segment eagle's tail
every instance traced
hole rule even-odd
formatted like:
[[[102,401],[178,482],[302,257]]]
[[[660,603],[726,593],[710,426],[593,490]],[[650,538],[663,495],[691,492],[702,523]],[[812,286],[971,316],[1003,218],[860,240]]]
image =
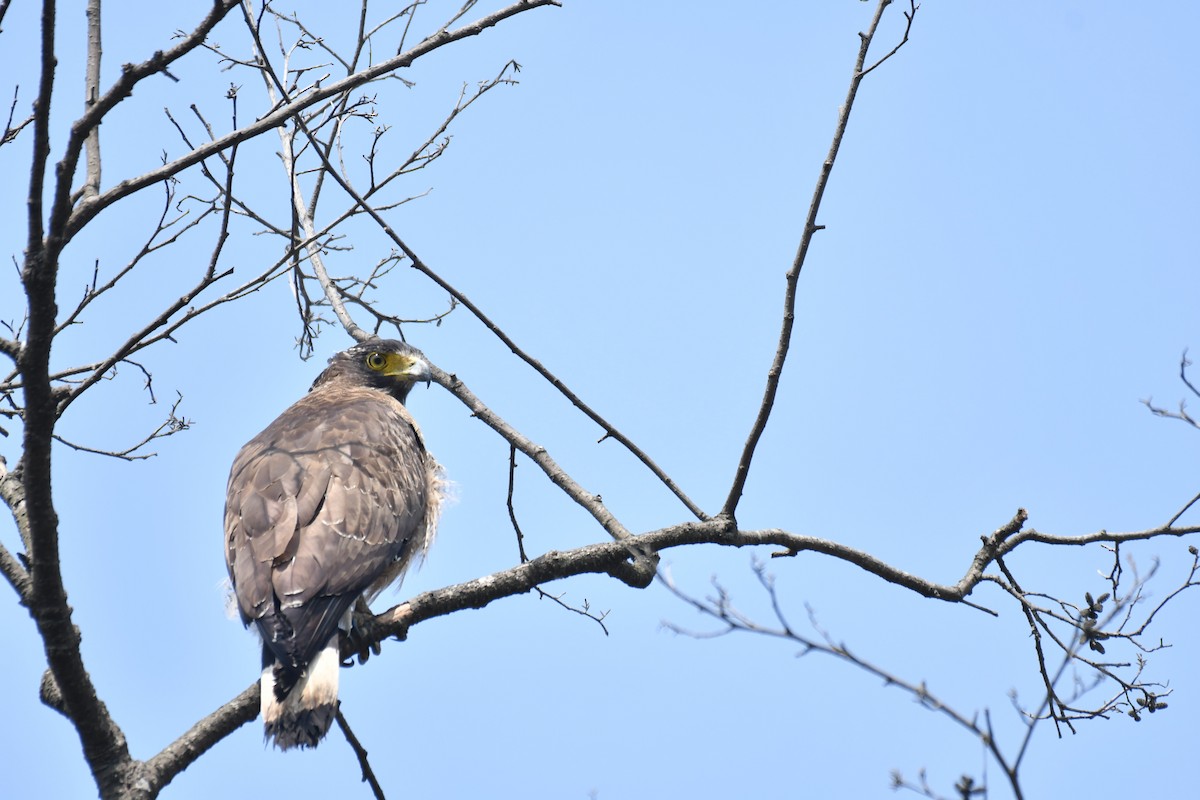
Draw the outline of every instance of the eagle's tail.
[[[281,685],[278,694],[276,684],[279,665],[272,663],[264,667],[261,678],[261,707],[266,739],[282,750],[298,747],[315,747],[329,730],[337,712],[338,675],[340,663],[338,635],[334,635],[326,646],[313,659],[290,688]]]

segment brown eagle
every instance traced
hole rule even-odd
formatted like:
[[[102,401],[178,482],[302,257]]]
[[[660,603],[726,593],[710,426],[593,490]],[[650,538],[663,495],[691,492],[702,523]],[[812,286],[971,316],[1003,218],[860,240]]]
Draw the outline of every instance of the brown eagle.
[[[327,732],[337,709],[339,630],[349,630],[350,610],[359,596],[368,601],[402,576],[414,559],[423,555],[435,536],[441,474],[404,402],[416,381],[430,382],[429,365],[419,351],[400,341],[373,339],[335,355],[308,392],[242,448],[234,460],[228,483],[225,516],[225,558],[244,625],[255,624],[263,642],[261,705],[266,737],[281,749],[315,746]]]

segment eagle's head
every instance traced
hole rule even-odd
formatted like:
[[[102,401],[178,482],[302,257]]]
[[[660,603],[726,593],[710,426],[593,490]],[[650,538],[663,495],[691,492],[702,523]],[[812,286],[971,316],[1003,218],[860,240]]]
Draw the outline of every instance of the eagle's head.
[[[428,362],[420,351],[404,342],[390,339],[369,339],[335,355],[330,359],[328,367],[321,373],[313,384],[314,388],[327,382],[336,380],[353,385],[378,389],[387,392],[403,403],[414,384],[422,381],[428,384],[432,378]]]

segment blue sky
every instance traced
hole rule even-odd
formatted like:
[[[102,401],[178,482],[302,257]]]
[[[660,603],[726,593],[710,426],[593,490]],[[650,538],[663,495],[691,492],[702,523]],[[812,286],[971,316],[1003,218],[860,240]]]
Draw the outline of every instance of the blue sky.
[[[964,572],[979,540],[1025,506],[1038,530],[1063,534],[1147,528],[1163,523],[1196,492],[1196,431],[1151,416],[1138,400],[1177,403],[1180,353],[1200,347],[1195,219],[1200,111],[1189,51],[1176,34],[1200,22],[1193,4],[951,3],[926,0],[906,48],[863,83],[800,285],[795,339],[775,411],[738,512],[743,528],[778,527],[850,543],[922,576],[953,583]],[[778,332],[784,280],[872,3],[567,3],[533,11],[417,64],[412,88],[378,86],[392,154],[411,153],[464,85],[492,77],[509,58],[521,62],[520,86],[497,88],[458,122],[448,154],[397,190],[427,194],[387,218],[426,261],[649,454],[706,510],[720,507],[758,403]],[[663,620],[702,629],[707,623],[656,586],[642,592],[588,577],[547,588],[610,613],[600,627],[530,595],[425,623],[365,667],[342,672],[343,706],[390,797],[887,797],[892,768],[914,778],[921,767],[944,795],[964,771],[980,778],[982,748],[948,721],[854,669],[751,635],[699,642],[663,631]],[[149,757],[256,678],[257,643],[224,612],[221,513],[227,467],[240,446],[304,391],[326,357],[349,341],[330,330],[308,363],[296,357],[291,293],[283,283],[199,320],[145,356],[160,403],[151,407],[132,369],[93,390],[62,420],[62,435],[95,447],[122,447],[154,427],[177,390],[193,429],[159,444],[157,458],[129,465],[60,449],[54,453],[65,575],[92,676],[138,757]],[[993,588],[974,595],[1001,617],[910,596],[847,565],[809,555],[769,564],[794,623],[808,603],[837,640],[968,712],[987,709],[1009,749],[1019,728],[1008,692],[1034,705],[1039,680],[1024,618]],[[1124,718],[1087,723],[1061,740],[1043,726],[1023,767],[1032,796],[1182,796],[1200,718],[1196,597],[1185,595],[1161,614],[1157,630],[1173,647],[1152,656],[1147,674],[1174,689],[1169,709],[1139,724]],[[440,326],[408,326],[408,339],[549,452],[635,531],[686,519],[686,511],[628,456],[459,309]],[[429,562],[386,601],[509,568],[518,555],[504,505],[508,447],[438,387],[414,392],[409,405],[457,487]],[[0,759],[14,797],[94,794],[73,729],[36,701],[44,659],[29,617],[13,603],[1,613],[10,724],[0,727]],[[107,187],[185,151],[162,107],[183,119],[195,101],[219,130],[228,129],[227,84],[240,82],[243,120],[265,109],[257,86],[198,54],[178,66],[179,83],[147,82],[102,129]],[[258,724],[245,726],[175,780],[163,797],[257,796],[261,791],[367,797],[351,753],[337,735],[315,752],[281,754],[264,749]],[[55,346],[57,366],[96,359],[202,271],[212,242],[201,234],[152,263]],[[162,195],[153,189],[100,218],[66,253],[60,309],[81,291],[95,259],[112,271],[134,252]],[[207,3],[106,6],[105,76],[168,45],[173,31],[194,25]],[[517,506],[531,552],[601,541],[603,533],[524,461],[518,469]],[[698,595],[716,575],[748,612],[770,621],[749,567],[755,554],[712,547],[664,554],[676,581]],[[1109,566],[1099,548],[1058,553],[1030,548],[1011,561],[1026,586],[1080,598]],[[31,98],[35,10],[13,3],[0,36],[1,90]],[[28,136],[0,151],[3,256],[21,258]],[[57,147],[81,96],[82,6],[61,9]],[[275,137],[242,149],[245,188],[280,220],[288,219]],[[444,296],[404,269],[379,292],[385,310],[415,318],[444,310]],[[1129,550],[1143,569],[1162,559],[1155,598],[1184,580],[1187,542],[1165,540]],[[240,222],[223,258],[243,275],[279,257],[280,247]],[[391,250],[375,231],[351,228],[352,251],[329,256],[334,272],[361,271]],[[350,24],[321,6],[300,15],[336,36]],[[0,282],[0,318],[20,316],[12,273]],[[900,4],[890,9],[880,42],[894,42],[903,25]],[[242,43],[230,24],[214,37],[232,49]],[[10,436],[0,447],[12,464],[19,444]],[[15,549],[15,529],[3,522],[0,537]],[[993,797],[1008,797],[992,766]]]

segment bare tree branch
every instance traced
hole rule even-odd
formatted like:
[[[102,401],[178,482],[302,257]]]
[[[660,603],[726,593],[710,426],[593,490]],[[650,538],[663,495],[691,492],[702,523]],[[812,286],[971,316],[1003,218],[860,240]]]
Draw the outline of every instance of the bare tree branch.
[[[201,45],[214,27],[238,4],[240,0],[215,0],[209,13],[195,28],[168,51],[158,51],[141,64],[124,64],[120,77],[109,90],[95,100],[86,111],[73,125],[56,172],[61,177],[55,191],[50,224],[52,246],[49,251],[56,257],[58,252],[85,223],[117,199],[131,192],[114,193],[126,182],[72,209],[69,179],[75,172],[81,150],[85,142],[107,113],[130,94],[139,82],[153,75],[166,74],[170,65]],[[143,188],[176,173],[172,172],[138,186]],[[231,140],[223,150],[237,143]]]
[[[510,445],[509,464],[509,475],[506,499],[506,505],[510,521],[516,536],[520,560],[523,564],[531,560],[524,549],[524,537],[518,521],[514,502],[516,466],[516,447]],[[610,634],[604,622],[608,612],[593,613],[587,600],[584,600],[582,607],[575,607],[563,600],[565,593],[553,595],[545,591],[539,586],[535,586],[539,599],[548,599],[567,610],[593,620],[598,624],[606,636]]]
[[[631,534],[605,507],[599,495],[587,492],[568,475],[547,452],[546,448],[536,444],[512,427],[478,399],[457,376],[446,373],[436,366],[431,364],[433,380],[448,390],[470,409],[473,415],[497,432],[504,439],[527,456],[546,474],[549,479],[573,500],[590,513],[609,535],[618,541],[630,538]]]
[[[368,752],[351,729],[341,709],[341,705],[339,702],[335,718],[339,727],[342,731],[355,754],[360,766],[362,774],[362,780],[370,786],[374,796],[378,800],[385,800],[383,789],[370,765],[368,758]]]
[[[194,725],[185,733],[149,760],[137,766],[138,779],[127,796],[132,800],[152,799],[179,774],[220,741],[245,724],[257,719],[260,705],[260,685],[256,680],[251,686]]]
[[[276,108],[250,124],[203,145],[162,167],[122,181],[101,194],[95,202],[81,207],[72,215],[66,228],[68,238],[90,221],[99,211],[120,199],[182,171],[219,152],[287,123],[303,111],[326,99],[340,95],[394,71],[409,66],[419,58],[441,47],[479,34],[508,18],[537,7],[562,5],[560,0],[521,0],[460,28],[430,37],[403,53],[373,65],[332,84],[318,87],[298,98]],[[237,0],[223,0],[221,7],[236,5]]]
[[[1200,429],[1200,422],[1189,414],[1187,410],[1186,400],[1180,400],[1177,411],[1172,411],[1154,405],[1152,397],[1141,401],[1151,412],[1157,416],[1179,420],[1196,429]],[[1187,355],[1186,349],[1180,360],[1180,380],[1194,397],[1200,397],[1200,390],[1193,384],[1188,376],[1188,369],[1192,364]]]
[[[129,461],[144,460],[154,457],[157,453],[147,453],[139,452],[153,441],[164,438],[189,429],[192,423],[187,419],[176,414],[182,401],[182,395],[179,395],[168,412],[167,418],[153,431],[134,444],[120,450],[100,449],[74,443],[55,433],[54,439],[75,450]]]
[[[965,599],[983,582],[995,582],[998,576],[985,571],[1001,555],[1006,555],[1025,542],[1059,546],[1138,541],[1163,536],[1179,537],[1200,532],[1200,526],[1121,532],[1102,531],[1075,536],[1041,534],[1031,529],[1016,534],[997,545],[993,537],[985,537],[980,551],[957,583],[940,583],[908,573],[858,549],[828,540],[775,529],[735,530],[724,519],[681,523],[619,540],[562,551],[551,551],[513,568],[455,586],[424,593],[379,614],[364,639],[371,645],[391,636],[405,637],[407,630],[418,622],[468,608],[480,608],[500,598],[528,592],[538,585],[573,576],[592,573],[608,574],[635,588],[644,588],[655,575],[646,570],[645,554],[697,544],[711,544],[737,548],[768,545],[786,548],[789,553],[813,551],[857,566],[887,582],[925,597],[974,606]],[[342,655],[354,654],[349,648]]]
[[[88,0],[86,12],[87,26],[87,59],[85,81],[85,107],[90,107],[97,101],[99,94],[100,70],[102,54],[101,21],[101,0]],[[91,201],[99,192],[101,177],[101,165],[99,131],[99,126],[93,126],[86,136],[86,177],[81,192],[83,199]]]
[[[797,285],[814,233],[824,228],[816,222],[822,200],[847,127],[859,86],[869,70],[864,70],[865,61],[883,15],[891,0],[879,0],[872,22],[865,33],[860,33],[860,46],[848,92],[839,112],[839,117],[829,151],[823,163],[809,206],[800,243],[791,268],[787,273],[782,324],[774,359],[768,373],[764,396],[736,469],[731,488],[721,511],[724,516],[733,517],[745,486],[754,454],[772,412],[779,383],[790,346],[794,324]],[[917,8],[914,3],[903,39],[894,50],[874,65],[872,69],[899,49],[906,41]]]
[[[21,347],[18,340],[0,337],[0,352],[9,357],[14,362],[18,362],[20,355]]]
[[[817,621],[812,608],[808,607],[809,626],[818,634],[816,638],[802,634],[787,619],[780,603],[773,578],[757,560],[752,569],[770,601],[776,625],[761,624],[736,608],[728,592],[714,579],[715,594],[701,599],[682,591],[664,570],[659,577],[668,590],[686,604],[717,621],[721,626],[711,631],[693,631],[665,622],[667,629],[697,638],[711,638],[737,632],[751,633],[794,642],[802,646],[800,656],[815,652],[833,656],[908,692],[925,707],[943,715],[978,739],[1003,773],[1010,790],[1018,799],[1024,796],[1019,771],[1038,723],[1048,719],[1070,725],[1074,720],[1104,717],[1121,710],[1136,719],[1144,711],[1151,713],[1166,707],[1162,700],[1168,693],[1141,679],[1144,663],[1140,658],[1131,679],[1113,673],[1111,664],[1099,664],[1080,655],[1086,642],[1094,650],[1101,631],[1104,639],[1124,639],[1136,648],[1146,650],[1136,639],[1145,633],[1158,609],[1151,611],[1137,630],[1125,630],[1126,621],[1143,596],[1143,589],[1153,572],[1138,577],[1122,597],[1086,595],[1087,609],[1072,608],[1072,618],[1061,618],[1073,633],[1070,642],[1059,642],[1058,666],[1050,673],[1042,650],[1039,628],[1053,635],[1046,623],[1047,610],[1037,608],[1030,600],[1035,596],[1019,590],[1014,594],[1031,621],[1044,690],[1040,708],[1032,713],[1017,706],[1024,728],[1014,755],[1007,755],[993,729],[990,711],[967,713],[944,702],[923,682],[910,681],[852,651],[844,642],[836,641]],[[1116,694],[1086,708],[1078,707],[1082,697],[1107,679],[1118,684]],[[1076,681],[1068,697],[1058,688],[1070,667],[1083,664],[1095,674],[1093,681]],[[928,797],[937,797],[921,769],[918,784],[908,783],[898,771],[893,771],[893,788],[906,788]],[[974,778],[964,775],[955,787],[962,798],[987,791],[987,785],[977,786]],[[1187,577],[1163,602],[1194,586],[1200,559],[1192,547],[1193,565]],[[1007,569],[1003,571],[1016,589],[1016,583]]]
[[[34,121],[34,115],[30,115],[18,123],[14,127],[13,122],[19,98],[19,86],[14,89],[13,99],[9,109],[9,113],[3,130],[0,134],[0,147],[15,141],[23,129],[29,125]]]
[[[21,479],[28,537],[26,554],[31,565],[27,604],[41,636],[46,656],[81,742],[86,760],[96,776],[103,795],[118,783],[130,758],[124,735],[108,713],[85,669],[79,649],[80,634],[73,623],[60,568],[58,521],[51,491],[51,437],[58,414],[49,379],[49,356],[55,329],[57,258],[61,243],[53,211],[51,217],[49,241],[43,239],[45,179],[50,150],[50,108],[54,85],[56,8],[54,2],[43,3],[39,91],[34,110],[34,145],[28,201],[28,242],[21,277],[28,304],[28,331],[17,360],[23,380],[23,454],[17,468]],[[69,194],[70,169],[65,176],[60,170],[55,194],[64,205]],[[101,764],[109,770],[101,777]]]
[[[860,77],[864,77],[891,58],[908,42],[915,15],[920,6],[915,3],[915,0],[910,0],[910,10],[903,13],[906,19],[907,23],[901,39],[889,52],[880,58],[870,66],[861,70]],[[887,4],[891,4],[892,0],[888,0]]]
[[[27,553],[30,541],[28,517],[24,496],[24,487],[19,475],[10,472],[4,459],[0,456],[0,498],[10,511]],[[27,561],[23,565],[0,543],[0,572],[15,590],[22,605],[28,605],[32,588]]]

